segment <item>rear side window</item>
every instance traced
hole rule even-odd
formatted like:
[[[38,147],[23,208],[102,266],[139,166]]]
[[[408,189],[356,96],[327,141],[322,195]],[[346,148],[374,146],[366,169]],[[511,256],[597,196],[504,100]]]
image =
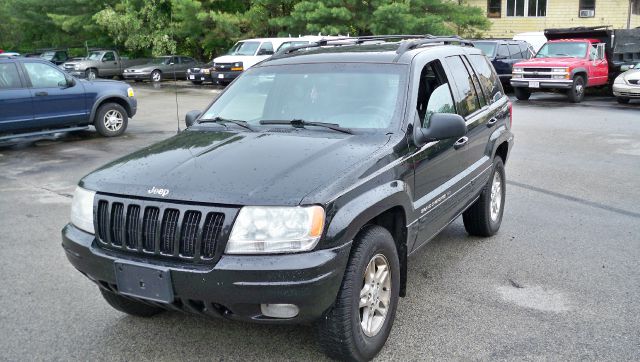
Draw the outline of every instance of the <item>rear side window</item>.
[[[464,117],[480,109],[480,104],[478,99],[478,95],[473,84],[472,78],[462,60],[459,56],[454,56],[446,58],[446,62],[449,67],[453,79],[451,80],[455,83],[457,90],[457,106],[458,114]]]
[[[485,56],[478,54],[473,55],[469,55],[468,58],[478,76],[480,84],[483,89],[489,103],[493,103],[501,99],[503,95],[503,89],[500,81],[493,67]]]
[[[271,42],[263,42],[259,50],[257,55],[269,55],[274,54],[274,50],[273,46]]]
[[[507,45],[499,45],[497,51],[497,57],[509,58],[510,56],[510,54]]]
[[[526,43],[522,43],[518,46],[520,46],[521,54],[523,59],[529,59],[532,57],[532,53],[530,52],[529,47]]]
[[[0,89],[9,89],[20,88],[22,87],[18,72],[15,63],[0,63]]]
[[[436,60],[426,65],[421,72],[416,108],[423,128],[428,128],[430,124],[430,118],[435,113],[455,113],[455,108],[448,80],[439,61]]]

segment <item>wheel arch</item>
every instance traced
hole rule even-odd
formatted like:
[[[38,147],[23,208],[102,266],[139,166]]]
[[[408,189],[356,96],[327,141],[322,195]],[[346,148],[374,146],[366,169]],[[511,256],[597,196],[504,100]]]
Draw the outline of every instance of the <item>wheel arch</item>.
[[[386,228],[392,236],[397,250],[400,263],[400,296],[406,296],[407,268],[407,262],[409,234],[406,221],[411,205],[405,183],[401,181],[393,181],[372,189],[346,203],[332,216],[326,231],[326,239],[335,244],[342,244],[357,239],[357,237],[367,226],[376,225]]]
[[[132,117],[132,110],[131,106],[127,100],[122,97],[118,96],[110,95],[112,96],[104,96],[98,99],[94,104],[91,111],[90,116],[90,123],[94,123],[97,111],[101,106],[107,103],[116,103],[122,106],[126,110],[128,117]]]

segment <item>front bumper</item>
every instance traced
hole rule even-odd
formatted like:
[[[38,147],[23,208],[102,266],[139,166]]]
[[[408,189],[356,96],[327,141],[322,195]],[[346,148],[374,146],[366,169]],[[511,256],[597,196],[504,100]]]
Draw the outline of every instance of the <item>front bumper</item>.
[[[243,71],[212,71],[210,75],[213,81],[219,83],[229,83],[239,76],[242,72]]]
[[[318,319],[335,301],[349,256],[351,242],[335,248],[304,253],[280,255],[225,255],[213,266],[205,266],[145,260],[137,256],[114,252],[97,247],[95,237],[69,224],[62,231],[62,246],[71,264],[100,287],[117,293],[114,262],[123,260],[168,268],[171,276],[174,301],[168,304],[139,300],[168,309],[173,309],[201,315],[267,323],[304,323]],[[300,310],[296,317],[288,319],[271,318],[261,314],[260,307],[264,303],[280,303],[295,304]]]
[[[630,85],[625,83],[623,84],[618,84],[614,83],[613,88],[613,92],[614,96],[618,97],[631,98],[640,98],[640,85]]]
[[[85,78],[86,76],[86,75],[85,71],[73,70],[66,70],[69,74],[77,78]]]
[[[532,79],[522,78],[516,79],[512,78],[510,81],[511,87],[519,87],[528,88],[534,90],[538,88],[545,89],[570,89],[573,85],[573,80],[569,79],[552,79],[540,78]],[[538,83],[539,87],[532,87],[532,83]]]
[[[124,79],[129,80],[149,80],[151,76],[151,72],[123,72],[122,76],[123,74]]]
[[[212,78],[210,73],[187,73],[187,80],[191,81],[192,82],[215,82]]]

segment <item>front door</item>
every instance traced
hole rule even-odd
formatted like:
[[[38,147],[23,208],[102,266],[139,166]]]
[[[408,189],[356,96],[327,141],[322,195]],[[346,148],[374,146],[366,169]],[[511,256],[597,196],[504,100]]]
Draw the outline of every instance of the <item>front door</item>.
[[[67,76],[55,66],[43,63],[24,61],[23,65],[31,86],[30,90],[33,103],[34,118],[39,128],[71,126],[75,125],[88,123],[88,110],[86,104],[84,88],[78,81],[72,86],[67,85]]]
[[[120,67],[116,59],[115,53],[112,51],[108,51],[104,53],[102,60],[102,66],[99,71],[100,76],[110,76],[121,75]]]
[[[429,143],[413,151],[414,179],[414,202],[415,217],[410,222],[410,226],[416,228],[417,238],[412,250],[417,248],[436,234],[455,216],[456,191],[460,184],[459,176],[464,168],[465,146],[460,147],[456,144],[460,140],[452,138]],[[426,65],[422,70],[419,81],[418,95],[416,104],[414,126],[422,126],[427,129],[431,118],[434,113],[456,113],[456,107],[452,94],[451,84],[439,60],[434,60]]]
[[[27,130],[32,127],[34,122],[33,108],[31,94],[19,73],[19,69],[15,62],[6,61],[8,62],[0,62],[0,134],[10,132],[14,132],[20,130]]]

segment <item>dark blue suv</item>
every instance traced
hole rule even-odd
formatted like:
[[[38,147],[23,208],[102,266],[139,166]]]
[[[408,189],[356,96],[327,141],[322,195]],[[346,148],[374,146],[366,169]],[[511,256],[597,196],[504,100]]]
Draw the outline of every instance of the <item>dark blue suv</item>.
[[[125,130],[129,119],[135,115],[137,108],[137,102],[132,88],[124,82],[112,81],[89,81],[77,79],[64,72],[48,61],[31,58],[11,58],[0,60],[0,141],[16,137],[22,137],[71,130],[85,129],[92,124],[101,135],[109,137],[121,135]]]
[[[508,85],[512,75],[512,69],[513,65],[521,61],[532,58],[535,54],[534,50],[528,42],[520,40],[508,40],[492,39],[490,40],[477,40],[473,41],[474,46],[479,49],[489,58],[495,69],[503,85]]]

